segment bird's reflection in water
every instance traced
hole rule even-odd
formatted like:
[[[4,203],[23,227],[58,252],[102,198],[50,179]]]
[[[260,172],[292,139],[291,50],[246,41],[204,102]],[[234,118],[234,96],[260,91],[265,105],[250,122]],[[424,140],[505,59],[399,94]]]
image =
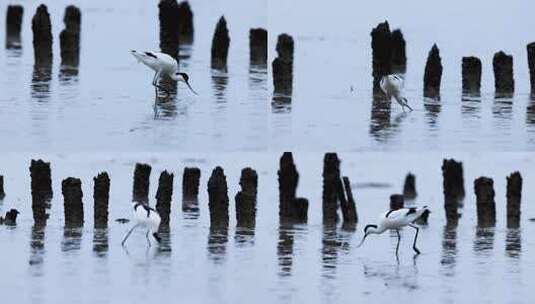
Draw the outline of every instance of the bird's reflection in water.
[[[369,279],[372,278],[378,278],[383,280],[385,288],[396,288],[405,289],[409,291],[413,291],[419,288],[418,277],[417,259],[413,258],[412,263],[405,265],[398,263],[393,264],[391,263],[379,263],[375,262],[365,263],[363,267],[364,276]]]
[[[32,77],[31,88],[31,94],[32,98],[40,102],[44,102],[49,100],[50,96],[50,84],[52,77],[52,65],[43,65],[39,66],[35,65],[34,66]]]
[[[509,228],[508,230],[507,228],[506,238],[506,242],[505,246],[506,254],[508,257],[515,258],[519,258],[521,253],[521,232],[520,228]]]
[[[216,102],[221,103],[226,103],[227,100],[226,95],[226,90],[228,83],[228,76],[227,72],[221,70],[213,69],[212,70],[212,77],[211,75],[213,91]]]
[[[36,224],[32,226],[30,244],[30,252],[29,265],[40,265],[44,262],[45,246],[45,225],[38,225]]]
[[[481,104],[481,98],[479,94],[474,94],[470,95],[468,94],[463,94],[461,100],[462,105],[461,108],[461,112],[463,117],[470,118],[480,118]]]
[[[424,107],[426,111],[425,117],[428,124],[430,128],[434,128],[437,127],[437,126],[439,115],[441,111],[441,106],[440,97],[435,98],[437,99],[425,98],[424,99]]]
[[[81,247],[81,243],[83,227],[77,227],[67,226],[67,224],[64,228],[64,232],[63,239],[61,245],[61,250],[65,252],[76,250],[79,250]]]
[[[96,257],[105,257],[107,254],[109,248],[108,229],[106,228],[96,228],[98,229],[94,229],[93,242],[93,251]]]
[[[226,248],[228,240],[228,227],[210,227],[208,239],[208,246],[207,246],[209,257],[211,260],[217,263],[220,263],[224,261],[226,253]]]
[[[490,256],[493,248],[494,242],[495,227],[476,227],[476,235],[473,248],[476,255],[483,256]]]
[[[279,276],[291,276],[293,262],[294,240],[295,231],[292,225],[281,224],[279,227],[279,238],[277,246],[277,251],[279,270]]]
[[[454,275],[453,271],[455,267],[456,263],[456,258],[458,253],[457,246],[457,227],[453,225],[445,225],[443,231],[442,248],[442,252],[441,263],[443,267],[443,270],[446,276],[452,276]]]

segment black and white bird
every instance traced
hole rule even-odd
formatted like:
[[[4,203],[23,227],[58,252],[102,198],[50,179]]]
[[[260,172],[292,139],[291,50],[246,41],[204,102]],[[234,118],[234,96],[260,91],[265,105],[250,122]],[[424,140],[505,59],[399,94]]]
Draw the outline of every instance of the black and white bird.
[[[388,230],[392,230],[396,231],[398,239],[396,250],[396,257],[398,253],[400,241],[399,229],[406,226],[413,227],[416,231],[413,244],[413,249],[417,254],[421,254],[416,245],[419,229],[414,223],[419,218],[426,212],[430,212],[426,206],[419,208],[403,208],[395,210],[390,210],[384,213],[379,216],[378,224],[369,224],[365,226],[364,231],[365,234],[362,240],[358,246],[359,248],[363,243],[367,236],[371,234],[381,234]]]
[[[413,109],[409,106],[406,98],[402,96],[402,91],[404,79],[400,74],[392,74],[382,77],[380,81],[380,87],[387,97],[388,101],[390,101],[392,97],[402,106],[404,112],[406,107],[412,111]]]
[[[135,228],[141,227],[146,229],[146,238],[150,248],[151,244],[149,235],[152,231],[152,235],[156,240],[159,244],[161,242],[161,238],[158,233],[159,226],[161,221],[161,219],[157,211],[149,206],[149,205],[144,203],[134,202],[133,209],[134,219],[136,223],[128,232],[125,236],[121,244],[123,247],[126,241]]]
[[[141,62],[153,70],[155,73],[152,84],[155,88],[157,94],[159,89],[163,90],[168,96],[169,92],[164,88],[158,85],[158,80],[165,75],[178,82],[184,82],[192,92],[196,95],[198,95],[193,89],[189,83],[189,77],[186,73],[178,72],[178,64],[176,60],[172,57],[167,54],[159,52],[139,51],[131,50],[131,54],[140,62]]]

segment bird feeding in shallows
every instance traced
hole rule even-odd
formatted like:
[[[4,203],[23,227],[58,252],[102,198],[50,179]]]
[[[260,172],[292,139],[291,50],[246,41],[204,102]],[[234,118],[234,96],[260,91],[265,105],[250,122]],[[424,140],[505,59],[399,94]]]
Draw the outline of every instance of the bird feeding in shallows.
[[[121,244],[124,247],[126,241],[135,228],[141,227],[146,229],[146,237],[149,247],[151,246],[150,238],[150,234],[152,231],[152,235],[156,240],[159,244],[161,242],[161,238],[158,233],[159,226],[161,221],[161,219],[157,211],[146,204],[137,202],[134,202],[133,211],[134,216],[135,224],[128,232],[125,236]]]
[[[403,87],[403,77],[399,74],[391,74],[381,78],[380,83],[381,90],[384,92],[389,102],[392,97],[402,106],[403,111],[405,111],[405,107],[412,111],[413,109],[409,106],[406,98],[402,96],[401,92]]]
[[[155,88],[156,96],[158,93],[158,89],[162,90],[169,96],[169,92],[164,88],[158,85],[158,80],[165,75],[178,82],[184,82],[192,92],[196,95],[198,95],[193,89],[189,83],[189,77],[186,73],[178,72],[178,64],[176,60],[172,57],[167,54],[159,52],[150,52],[146,51],[144,52],[133,50],[131,50],[131,54],[140,62],[141,62],[150,68],[155,71],[155,73],[152,84]]]
[[[413,227],[416,231],[413,243],[413,249],[418,255],[420,252],[416,245],[419,229],[414,223],[419,218],[426,212],[430,212],[426,206],[419,208],[402,208],[395,210],[390,210],[379,216],[378,224],[369,224],[365,226],[364,231],[365,235],[360,243],[357,247],[360,247],[369,234],[381,234],[388,230],[392,230],[396,231],[398,240],[396,247],[396,257],[398,254],[399,246],[401,237],[400,236],[399,229],[406,226]]]

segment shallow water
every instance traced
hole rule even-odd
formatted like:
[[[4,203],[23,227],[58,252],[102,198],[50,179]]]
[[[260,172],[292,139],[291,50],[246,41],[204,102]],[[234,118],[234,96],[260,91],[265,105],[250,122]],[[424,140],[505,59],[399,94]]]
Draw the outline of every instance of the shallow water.
[[[321,224],[321,175],[323,155],[318,153],[300,153],[293,155],[301,177],[297,195],[310,198],[309,223],[289,229],[279,228],[277,172],[279,155],[271,153],[177,154],[118,153],[112,154],[53,154],[45,155],[10,153],[0,158],[0,167],[6,178],[6,198],[0,206],[0,212],[15,206],[22,212],[15,228],[0,226],[0,241],[2,251],[0,284],[4,301],[58,303],[65,299],[78,303],[101,303],[161,301],[170,300],[211,303],[279,302],[352,303],[360,298],[382,303],[397,297],[400,301],[449,303],[465,302],[530,303],[533,280],[535,243],[528,237],[535,232],[535,224],[527,219],[535,217],[535,209],[529,200],[535,193],[529,185],[535,182],[535,164],[528,153],[490,153],[483,155],[467,153],[428,153],[426,158],[410,153],[342,153],[342,174],[351,177],[360,222],[355,233],[323,228]],[[130,226],[114,222],[115,218],[129,217],[133,167],[136,161],[150,162],[153,166],[150,197],[154,197],[159,172],[166,169],[175,173],[170,233],[162,247],[147,249],[145,237],[141,231],[133,234],[124,251],[119,241]],[[399,264],[394,255],[396,236],[388,233],[368,239],[362,248],[355,248],[362,236],[362,228],[388,207],[388,196],[401,190],[404,176],[409,170],[415,173],[419,204],[427,204],[432,210],[428,225],[421,230],[417,243],[423,254],[414,259],[411,247],[413,230],[403,230]],[[54,194],[50,218],[44,233],[32,232],[31,202],[28,167],[31,157],[44,157],[51,162]],[[441,165],[442,157],[453,157],[464,162],[466,198],[457,230],[446,230],[443,207]],[[253,166],[259,175],[257,226],[252,237],[250,231],[236,232],[233,195],[238,191],[239,172],[244,166]],[[228,234],[210,234],[206,187],[210,172],[217,164],[224,167],[229,187],[231,221]],[[63,208],[60,181],[69,175],[82,178],[86,222],[82,231],[63,231]],[[472,183],[480,174],[495,178],[497,222],[495,229],[478,230]],[[110,205],[110,224],[107,233],[92,231],[92,177],[102,170],[108,170],[111,180]],[[521,229],[508,231],[505,226],[505,176],[520,168],[524,179]],[[182,170],[183,166],[198,166],[202,169],[198,219],[183,213],[180,208]]]
[[[34,151],[36,146],[41,151],[75,150],[80,151],[96,150],[119,151],[199,151],[216,149],[236,151],[265,150],[267,146],[267,68],[249,67],[249,28],[267,27],[266,1],[235,1],[230,5],[224,1],[193,1],[195,37],[193,45],[182,50],[180,68],[190,75],[192,87],[200,94],[196,97],[184,86],[179,86],[178,95],[170,101],[160,100],[156,111],[152,110],[155,100],[152,84],[153,73],[129,54],[130,49],[158,50],[159,40],[158,2],[141,0],[99,1],[78,0],[74,1],[10,1],[22,3],[25,8],[22,29],[22,51],[0,50],[0,122],[0,134],[11,134],[11,140],[4,142],[4,149],[11,151]],[[59,34],[64,27],[62,20],[65,7],[69,4],[76,4],[82,12],[80,68],[77,76],[59,75]],[[31,20],[37,6],[41,2],[47,4],[51,17],[54,41],[54,65],[50,71],[41,71],[34,77]],[[231,40],[229,52],[227,74],[210,70],[210,48],[215,25],[222,14],[226,17]],[[1,2],[0,13],[5,16],[7,2]],[[4,42],[5,31],[0,31],[0,41]]]
[[[516,0],[505,3],[497,1],[435,1],[432,6],[426,1],[360,1],[342,0],[332,4],[317,0],[299,0],[295,1],[273,0],[269,6],[270,62],[276,55],[275,48],[277,36],[283,32],[293,36],[295,42],[293,95],[290,110],[271,109],[271,146],[277,149],[290,147],[304,151],[342,150],[347,151],[377,150],[396,151],[444,150],[530,151],[535,147],[535,128],[533,122],[533,102],[529,97],[530,92],[526,45],[535,40],[535,36],[526,29],[535,27],[535,21],[529,16],[534,6],[530,0]],[[401,28],[407,43],[407,72],[405,76],[405,94],[415,112],[404,114],[398,103],[373,105],[372,98],[372,80],[371,29],[387,19],[391,29]],[[513,55],[516,92],[512,99],[502,100],[494,98],[494,79],[492,67],[492,55],[500,50]],[[423,99],[423,75],[428,53],[433,43],[437,43],[442,58],[443,70],[440,104]],[[461,93],[461,60],[462,56],[477,56],[483,61],[481,97],[465,102]],[[269,92],[273,92],[271,76]]]

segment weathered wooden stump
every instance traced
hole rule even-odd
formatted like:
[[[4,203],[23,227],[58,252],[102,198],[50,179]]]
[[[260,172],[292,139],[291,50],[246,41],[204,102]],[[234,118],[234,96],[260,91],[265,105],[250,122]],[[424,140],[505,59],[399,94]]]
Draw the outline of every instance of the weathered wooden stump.
[[[390,197],[390,210],[397,210],[403,208],[404,208],[404,196],[400,194],[392,194]]]
[[[133,189],[133,201],[144,203],[148,203],[148,197],[150,184],[150,180],[151,166],[147,164],[136,163],[134,174]]]
[[[182,187],[182,210],[185,212],[199,212],[198,201],[198,197],[200,181],[201,172],[199,168],[192,168],[186,167],[183,172]]]
[[[415,182],[415,175],[409,172],[406,176],[403,189],[403,193],[404,199],[411,200],[415,199],[417,196],[417,194]]]
[[[382,77],[392,73],[392,36],[388,22],[387,20],[373,29],[371,33],[372,63],[373,89],[374,94],[383,94],[379,84]]]
[[[228,191],[226,177],[222,168],[218,166],[213,170],[208,182],[209,207],[210,215],[210,223],[211,227],[218,228],[224,228],[228,227],[229,221],[229,204]]]
[[[391,39],[392,57],[391,62],[392,72],[396,73],[400,73],[404,74],[406,71],[406,64],[407,60],[406,55],[406,43],[402,33],[400,29],[397,29],[391,32]]]
[[[515,82],[514,84],[513,67],[513,59],[512,55],[508,55],[501,51],[494,55],[493,60],[493,67],[495,79],[495,92],[498,97],[510,97],[514,92]]]
[[[4,183],[4,176],[0,175],[0,200],[3,200],[5,198]]]
[[[227,62],[228,52],[230,41],[229,32],[227,28],[227,23],[223,15],[219,20],[216,26],[212,42],[211,51],[211,67],[214,69],[223,70],[227,71]]]
[[[342,187],[342,189],[345,194],[340,196],[340,194],[344,194],[339,192],[340,206],[342,211],[343,219],[343,223],[342,227],[346,230],[354,230],[357,222],[358,222],[358,217],[356,209],[356,205],[354,199],[351,187],[350,181],[348,177],[343,177],[343,184],[340,180],[337,187]]]
[[[440,99],[440,90],[442,74],[443,69],[440,55],[439,50],[436,44],[434,44],[428,55],[427,62],[425,67],[424,80],[424,97],[435,99]]]
[[[73,228],[82,227],[84,222],[84,218],[83,205],[82,199],[83,195],[81,185],[81,180],[77,178],[70,177],[63,180],[62,183],[62,192],[64,199],[64,204],[65,226],[69,228]]]
[[[336,153],[327,153],[324,155],[323,178],[322,209],[323,211],[323,225],[336,225],[338,218],[337,209],[338,211],[338,191],[342,189],[341,184],[340,172],[339,168],[340,162]]]
[[[77,68],[79,64],[80,38],[81,12],[77,7],[71,5],[66,8],[64,18],[65,28],[60,34],[61,63],[62,67]]]
[[[20,35],[22,26],[23,14],[24,10],[21,5],[9,5],[7,9],[6,22],[6,49],[21,49],[21,37]]]
[[[158,5],[159,10],[160,38],[160,48],[162,52],[167,54],[176,59],[178,59],[179,43],[179,8],[176,0],[161,0]]]
[[[257,188],[258,184],[258,176],[255,170],[248,168],[244,168],[241,172],[240,182],[241,190],[236,194],[235,198],[235,202],[237,225],[239,227],[254,228],[255,226]]]
[[[309,203],[308,199],[300,197],[294,199],[292,206],[292,223],[299,223],[303,224],[307,223],[308,215],[308,209]]]
[[[299,175],[296,168],[293,158],[292,152],[284,152],[280,159],[280,167],[278,171],[279,193],[279,213],[280,221],[283,222],[290,220],[292,220],[292,205],[296,198],[296,192],[298,184],[299,179]]]
[[[478,95],[480,94],[481,82],[482,68],[482,64],[480,59],[476,57],[462,57],[462,88],[463,94]]]
[[[44,226],[48,217],[46,213],[46,209],[53,196],[50,163],[47,163],[41,160],[31,160],[30,171],[31,183],[32,205],[33,216],[35,224],[39,226]]]
[[[191,44],[194,39],[194,30],[193,17],[193,13],[190,6],[188,1],[183,1],[178,6],[178,22],[179,40],[179,44]]]
[[[37,9],[35,14],[32,19],[33,42],[35,63],[36,66],[51,66],[53,58],[52,47],[53,39],[51,29],[51,25],[50,16],[48,12],[47,7],[42,3]]]
[[[159,179],[159,183],[156,195],[156,209],[161,218],[160,231],[169,231],[169,226],[171,209],[171,205],[173,190],[173,184],[174,174],[163,171],[160,175]]]
[[[450,226],[456,226],[458,221],[458,211],[459,203],[465,196],[463,171],[462,162],[458,162],[453,159],[444,159],[442,165],[443,183],[444,205],[447,221]]]
[[[250,29],[249,34],[250,59],[250,65],[267,65],[267,30],[260,28],[253,28],[255,29]]]
[[[293,38],[287,34],[280,34],[278,38],[276,49],[278,56],[272,61],[272,67],[274,91],[274,95],[280,95],[284,97],[291,97],[293,89],[293,64],[294,42]]]
[[[532,98],[535,98],[535,42],[533,42],[527,45],[528,66],[530,74],[531,94]]]
[[[520,226],[521,206],[522,182],[523,180],[521,174],[518,172],[513,172],[507,179],[507,228],[517,228]]]
[[[102,229],[107,228],[108,224],[108,211],[109,199],[110,183],[110,179],[107,172],[102,172],[93,178],[94,184],[94,190],[93,194],[94,204],[94,229]]]
[[[496,221],[495,208],[495,203],[494,199],[495,193],[493,187],[493,181],[491,178],[483,177],[478,177],[474,182],[474,189],[476,197],[478,223],[478,227],[493,227]]]

